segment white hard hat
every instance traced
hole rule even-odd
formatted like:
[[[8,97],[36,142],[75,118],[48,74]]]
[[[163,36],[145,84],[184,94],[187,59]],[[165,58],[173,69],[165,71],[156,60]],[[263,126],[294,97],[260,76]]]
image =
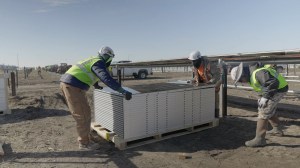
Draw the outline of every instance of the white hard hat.
[[[200,58],[201,58],[201,53],[199,51],[195,51],[191,53],[190,54],[188,58],[190,60],[196,60]]]
[[[243,71],[243,64],[242,62],[238,65],[240,66],[237,66],[233,68],[232,67],[231,73],[231,77],[234,82],[235,85],[240,79],[242,75]]]
[[[106,46],[102,47],[98,52],[98,54],[101,56],[106,55],[104,54],[111,56],[109,57],[114,57],[115,56],[113,51],[110,47]]]

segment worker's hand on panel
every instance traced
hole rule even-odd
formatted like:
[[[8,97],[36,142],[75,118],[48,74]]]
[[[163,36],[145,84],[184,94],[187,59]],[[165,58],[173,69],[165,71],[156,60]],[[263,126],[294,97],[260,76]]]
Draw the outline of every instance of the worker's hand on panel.
[[[265,108],[267,105],[269,99],[262,97],[259,99],[258,100],[258,107],[261,108]]]
[[[123,93],[124,96],[126,100],[130,100],[132,97],[132,93],[128,91],[125,90]]]
[[[199,86],[199,82],[198,82],[195,80],[191,80],[190,83],[194,86]]]

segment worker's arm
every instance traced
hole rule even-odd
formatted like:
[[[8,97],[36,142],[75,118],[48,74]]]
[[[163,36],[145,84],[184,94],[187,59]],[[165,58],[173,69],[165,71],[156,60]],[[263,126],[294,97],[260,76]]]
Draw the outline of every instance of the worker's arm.
[[[124,93],[125,91],[117,81],[112,78],[107,70],[107,69],[104,62],[102,61],[98,61],[93,65],[91,69],[92,69],[93,73],[106,85],[112,89],[121,93]]]
[[[261,84],[262,88],[262,97],[266,98],[267,99],[271,99],[277,91],[279,84],[279,80],[278,82],[277,78],[273,77],[268,71],[264,70],[261,70],[257,72],[255,78],[256,76],[256,80]]]
[[[216,64],[218,63],[210,63],[210,65],[209,63],[210,67],[209,71],[211,75],[212,79],[211,77],[210,83],[215,83],[213,84],[219,85],[221,82],[222,77],[221,79],[221,72],[220,74],[221,70],[221,67],[223,66]]]
[[[191,84],[194,86],[200,86],[201,81],[202,82],[200,78],[199,74],[197,70],[197,68],[193,67],[192,68],[192,69],[194,77],[191,81]]]
[[[209,71],[208,72],[211,77],[211,79],[207,82],[210,83],[215,84],[215,91],[218,92],[219,92],[221,84],[222,84],[221,70],[222,66],[218,64],[214,63],[210,63],[207,59],[208,63],[208,67],[207,65]]]

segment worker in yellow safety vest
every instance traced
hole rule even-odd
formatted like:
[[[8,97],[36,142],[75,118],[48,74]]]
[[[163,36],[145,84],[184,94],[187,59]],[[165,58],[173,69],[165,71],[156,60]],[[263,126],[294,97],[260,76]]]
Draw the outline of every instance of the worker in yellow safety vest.
[[[288,90],[288,84],[282,75],[276,72],[271,66],[259,67],[254,64],[246,66],[241,62],[239,66],[235,67],[231,70],[231,77],[236,85],[238,81],[243,83],[248,82],[253,89],[260,94],[260,98],[258,100],[258,118],[256,130],[256,135],[254,139],[245,142],[245,145],[249,147],[257,147],[266,145],[266,140],[265,138],[266,134],[278,136],[284,136],[283,132],[282,127],[278,118],[276,110],[279,102],[284,96]],[[268,120],[273,128],[273,129],[268,132]]]
[[[77,124],[77,131],[78,135],[79,149],[86,150],[95,150],[99,148],[99,144],[92,142],[89,137],[90,132],[91,116],[91,110],[87,99],[86,92],[92,85],[97,89],[102,89],[102,87],[98,85],[98,81],[100,80],[105,84],[114,90],[124,95],[126,100],[130,100],[132,96],[132,93],[122,88],[120,84],[115,81],[110,75],[107,69],[110,65],[115,55],[112,49],[106,46],[101,48],[98,53],[98,56],[91,57],[79,62],[71,67],[60,79],[60,86],[70,111]]]

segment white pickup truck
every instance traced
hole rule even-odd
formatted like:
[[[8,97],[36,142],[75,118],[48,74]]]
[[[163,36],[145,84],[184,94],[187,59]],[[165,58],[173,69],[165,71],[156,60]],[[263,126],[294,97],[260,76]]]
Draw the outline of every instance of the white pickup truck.
[[[117,62],[112,64],[110,69],[109,70],[111,74],[113,77],[117,77],[117,72],[119,68],[121,71],[121,76],[124,77],[132,77],[132,76],[137,79],[146,79],[148,75],[153,75],[152,68],[142,67],[121,67],[117,65],[121,65],[125,63],[129,63],[132,61],[119,61]]]

